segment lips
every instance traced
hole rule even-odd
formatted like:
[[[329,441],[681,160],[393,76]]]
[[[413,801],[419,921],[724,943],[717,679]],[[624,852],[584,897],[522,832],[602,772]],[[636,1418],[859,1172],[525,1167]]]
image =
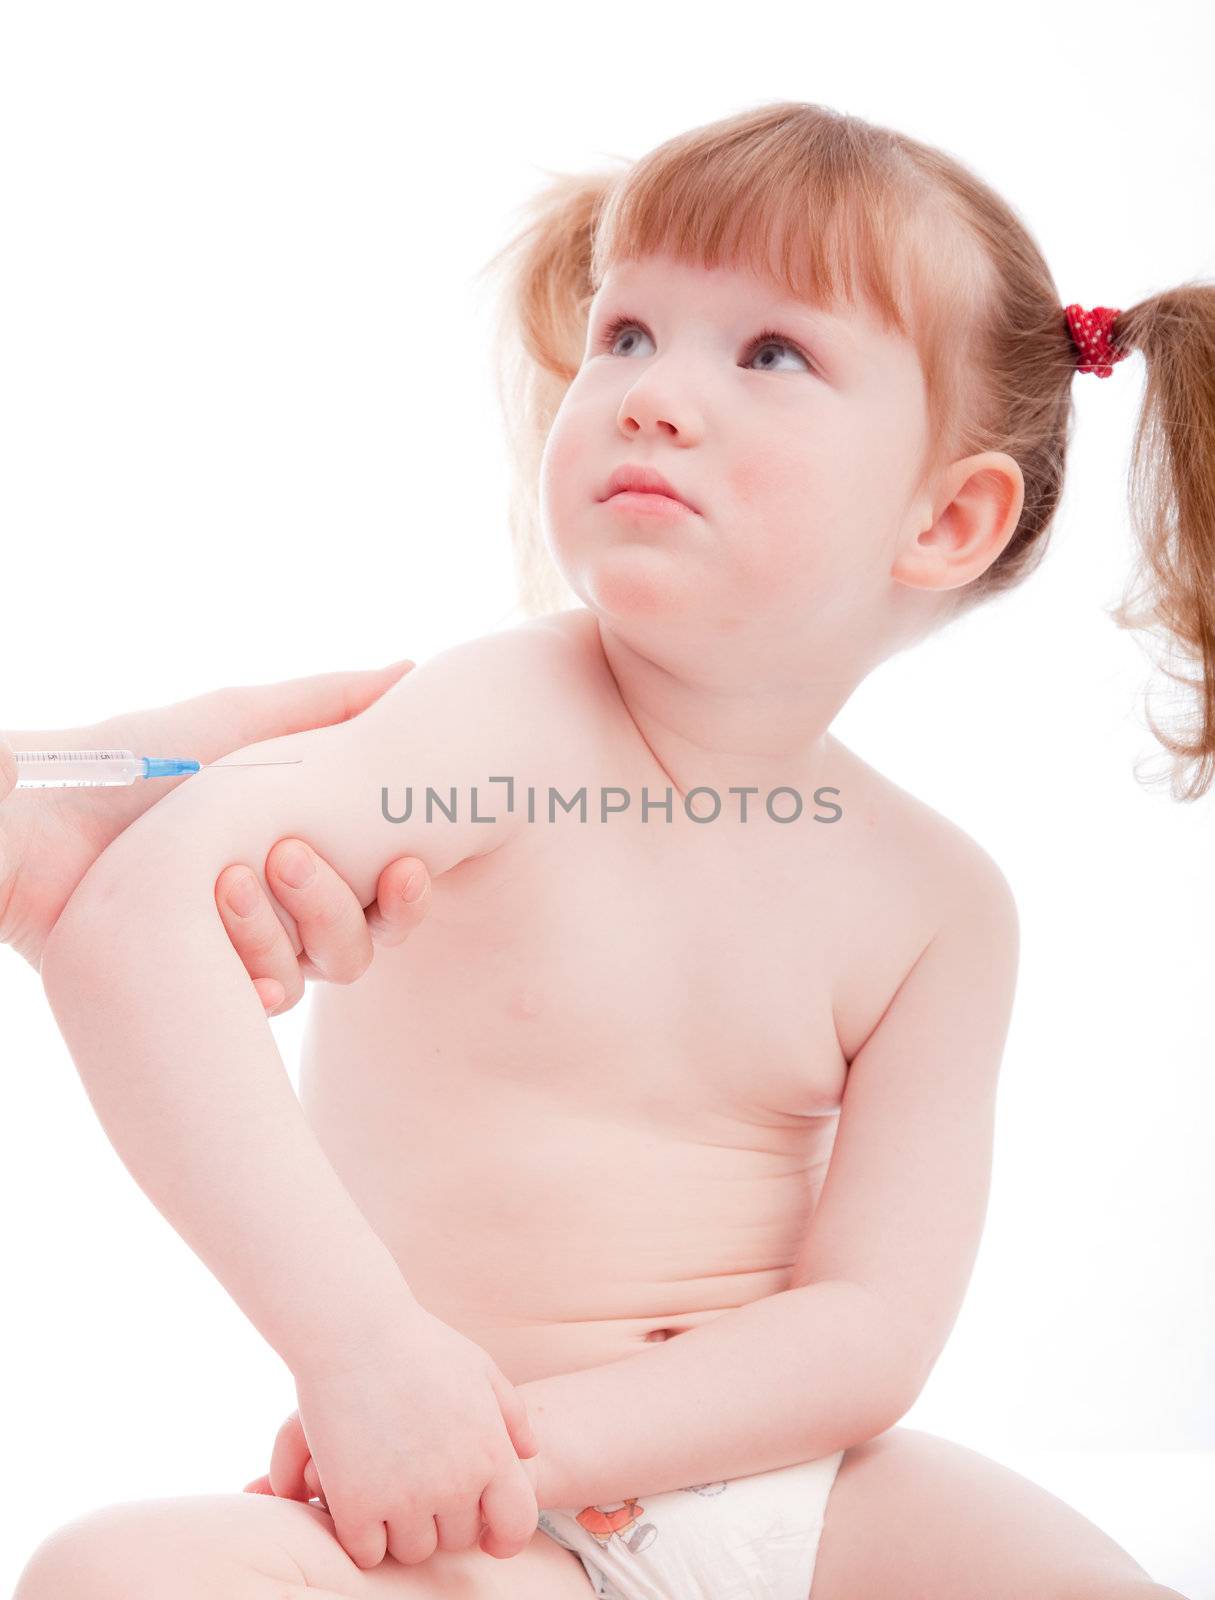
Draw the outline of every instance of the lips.
[[[630,491],[668,496],[695,512],[697,508],[655,469],[638,465],[622,465],[612,473],[601,498],[605,500],[618,493]]]

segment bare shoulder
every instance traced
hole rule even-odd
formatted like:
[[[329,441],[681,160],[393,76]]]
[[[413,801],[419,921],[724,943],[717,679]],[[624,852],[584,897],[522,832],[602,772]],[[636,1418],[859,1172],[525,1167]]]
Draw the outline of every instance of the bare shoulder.
[[[553,613],[492,633],[461,640],[426,657],[352,722],[364,721],[367,739],[392,738],[393,729],[423,728],[439,748],[479,749],[486,759],[506,760],[511,755],[542,760],[579,725],[579,708],[589,699],[586,644],[578,631],[564,622],[562,613]]]
[[[578,693],[588,693],[604,669],[604,660],[597,619],[585,606],[566,610],[550,612],[530,620],[513,631],[527,638],[526,648],[533,652],[537,660],[562,661],[567,669],[563,684]]]
[[[1002,970],[1004,983],[1014,982],[1019,943],[1017,911],[1008,882],[992,856],[956,823],[888,778],[835,739],[833,753],[842,819],[832,831],[839,840],[838,858],[844,870],[838,877],[834,904],[841,933],[835,944],[837,956],[831,970],[833,1012],[844,1061],[851,1062],[886,1012],[895,994],[934,943],[967,950]]]
[[[1006,876],[992,855],[958,824],[881,773],[836,740],[843,782],[856,824],[854,834],[864,840],[867,854],[907,888],[910,901],[923,916],[922,925],[930,937],[954,912],[976,904],[989,906],[992,918],[1017,925],[1015,900]]]
[[[508,630],[474,641],[487,664],[501,670],[511,693],[527,697],[524,704],[535,725],[535,736],[554,755],[583,747],[604,733],[616,696],[602,650],[596,617],[584,607],[542,614]]]
[[[440,650],[420,662],[394,686],[402,689],[412,683],[440,676],[464,683],[482,679],[481,687],[487,697],[515,693],[522,683],[531,683],[538,689],[549,687],[555,691],[565,686],[567,674],[561,671],[562,665],[571,671],[585,651],[580,630],[566,622],[567,613],[550,613],[504,629],[461,640]]]

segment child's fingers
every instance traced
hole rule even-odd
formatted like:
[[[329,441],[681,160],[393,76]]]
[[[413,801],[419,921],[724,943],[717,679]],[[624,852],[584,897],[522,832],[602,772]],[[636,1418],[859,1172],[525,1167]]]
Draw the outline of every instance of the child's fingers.
[[[522,1458],[533,1457],[539,1453],[539,1445],[523,1398],[491,1360],[487,1368],[488,1377],[499,1403],[501,1413],[517,1455]]]
[[[311,1492],[310,1498],[319,1500],[326,1512],[328,1508],[315,1467],[310,1458],[305,1470],[305,1480],[307,1487]],[[274,1492],[268,1476],[263,1476],[244,1486],[243,1492],[260,1494],[273,1497]]]
[[[312,1496],[319,1499],[322,1505],[327,1510],[327,1504],[315,1465],[310,1456],[304,1472],[306,1484]]]
[[[311,1460],[310,1452],[297,1411],[289,1416],[278,1431],[273,1449],[269,1477],[272,1492],[277,1496],[307,1502],[310,1494],[305,1478],[305,1464]]]

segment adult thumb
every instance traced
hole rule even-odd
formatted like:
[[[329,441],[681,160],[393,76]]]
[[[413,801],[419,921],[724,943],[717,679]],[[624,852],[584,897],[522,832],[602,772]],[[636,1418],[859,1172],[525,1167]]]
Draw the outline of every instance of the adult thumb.
[[[539,1448],[524,1401],[515,1388],[491,1360],[487,1370],[506,1426],[517,1455],[521,1458],[529,1458],[538,1454]]]
[[[313,675],[265,685],[243,686],[223,691],[239,704],[241,744],[255,743],[269,738],[333,725],[355,717],[377,700],[416,664],[409,659],[378,669]]]

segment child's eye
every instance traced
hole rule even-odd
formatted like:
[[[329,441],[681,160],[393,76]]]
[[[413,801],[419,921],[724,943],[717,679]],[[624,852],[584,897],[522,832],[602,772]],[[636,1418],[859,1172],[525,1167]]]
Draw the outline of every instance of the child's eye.
[[[776,329],[765,329],[747,347],[748,360],[752,359],[756,352],[768,346],[782,348],[797,355],[813,370],[813,364],[797,344]],[[611,352],[620,336],[627,330],[637,330],[651,337],[643,324],[633,317],[622,315],[614,318],[606,325],[599,336],[598,349],[604,352]],[[761,370],[774,370],[770,367]]]

